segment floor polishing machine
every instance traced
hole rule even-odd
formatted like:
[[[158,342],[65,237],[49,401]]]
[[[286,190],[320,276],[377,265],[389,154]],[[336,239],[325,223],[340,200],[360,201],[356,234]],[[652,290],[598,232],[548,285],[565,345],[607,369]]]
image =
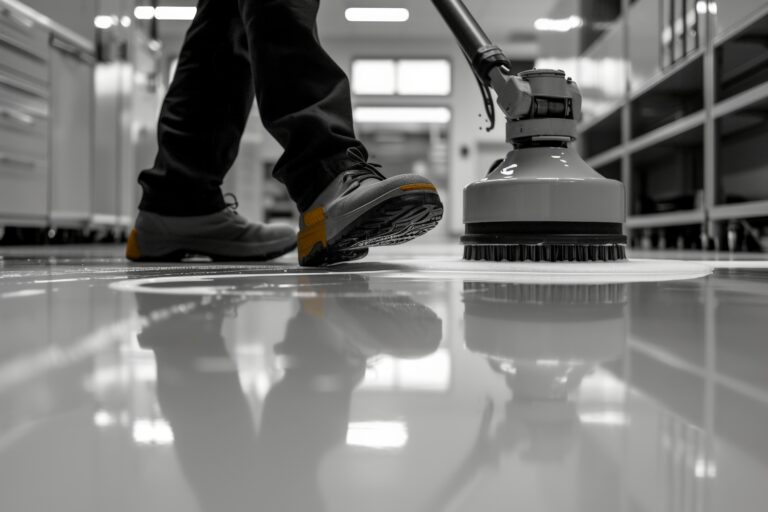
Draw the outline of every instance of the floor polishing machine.
[[[432,0],[435,6],[455,36],[478,79],[491,125],[496,117],[490,89],[496,93],[497,103],[507,120],[506,138],[513,148],[484,178],[467,186],[464,191],[464,259],[494,261],[614,261],[626,259],[626,236],[622,233],[625,216],[625,196],[623,183],[605,178],[587,165],[571,145],[576,139],[576,126],[581,114],[581,95],[576,83],[561,70],[535,69],[513,75],[508,58],[500,48],[492,43],[461,0]]]

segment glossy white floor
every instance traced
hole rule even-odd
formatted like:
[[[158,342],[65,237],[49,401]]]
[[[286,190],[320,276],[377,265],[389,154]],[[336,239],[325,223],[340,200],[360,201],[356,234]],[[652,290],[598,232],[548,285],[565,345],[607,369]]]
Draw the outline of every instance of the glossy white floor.
[[[626,268],[572,266],[558,270],[492,264],[462,265],[455,246],[413,246],[375,252],[367,261],[327,271],[299,270],[291,258],[268,265],[127,265],[115,249],[5,250],[0,266],[0,511],[21,511],[510,511],[765,511],[768,486],[768,264],[722,261],[712,275],[707,265],[650,267],[642,262]]]

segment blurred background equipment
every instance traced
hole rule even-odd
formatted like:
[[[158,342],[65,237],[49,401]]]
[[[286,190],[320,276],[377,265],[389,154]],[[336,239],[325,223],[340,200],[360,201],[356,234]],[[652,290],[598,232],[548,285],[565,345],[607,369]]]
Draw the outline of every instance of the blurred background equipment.
[[[768,30],[767,0],[547,0],[523,2],[467,0],[469,8],[518,71],[534,67],[567,70],[581,88],[584,116],[577,129],[579,154],[602,175],[622,181],[627,191],[627,234],[631,248],[728,250],[729,225],[747,222],[760,244],[737,245],[735,251],[764,249],[768,231],[768,176],[760,148],[768,142],[768,65],[764,43]],[[124,237],[138,202],[137,172],[154,161],[156,113],[173,72],[183,36],[196,11],[193,0],[0,0],[0,244],[34,244],[119,241]],[[448,215],[436,237],[456,237],[463,232],[461,198],[464,185],[482,177],[505,147],[502,125],[487,133],[482,106],[476,100],[477,84],[449,30],[436,20],[432,4],[376,5],[392,9],[347,13],[352,8],[373,7],[366,2],[354,6],[345,0],[324,0],[317,23],[323,44],[351,79],[360,135],[372,147],[375,157],[405,173],[416,167],[438,183]],[[267,173],[282,151],[260,124],[257,110],[253,110],[233,173],[229,173],[224,191],[238,194],[243,214],[255,220],[295,214]],[[409,139],[404,155],[395,155],[396,140]]]

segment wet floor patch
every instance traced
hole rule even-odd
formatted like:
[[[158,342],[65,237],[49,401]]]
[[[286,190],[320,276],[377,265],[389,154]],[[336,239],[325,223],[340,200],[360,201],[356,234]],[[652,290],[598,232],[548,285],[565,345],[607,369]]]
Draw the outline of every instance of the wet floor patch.
[[[712,273],[712,267],[702,263],[678,261],[644,260],[610,263],[480,263],[453,259],[437,260],[393,260],[386,265],[368,264],[351,264],[315,271],[296,268],[232,274],[168,276],[125,280],[111,284],[112,289],[130,292],[175,295],[244,295],[271,296],[294,292],[301,286],[329,286],[353,276],[367,276],[382,280],[427,280],[434,281],[478,279],[488,282],[514,283],[591,284],[669,281],[702,278]]]

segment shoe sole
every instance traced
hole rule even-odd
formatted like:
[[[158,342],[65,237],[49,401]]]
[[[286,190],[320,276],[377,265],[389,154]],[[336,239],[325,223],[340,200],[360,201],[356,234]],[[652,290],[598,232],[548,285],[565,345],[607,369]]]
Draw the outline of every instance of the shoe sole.
[[[265,253],[236,256],[220,254],[198,247],[188,246],[183,240],[175,241],[165,238],[157,240],[155,246],[163,248],[147,254],[147,250],[142,252],[141,247],[153,246],[152,238],[140,235],[137,230],[133,229],[129,236],[126,248],[126,258],[135,262],[179,262],[186,258],[194,256],[203,256],[208,257],[213,261],[242,261],[261,262],[274,259],[293,251],[297,246],[296,242],[275,249]],[[139,238],[143,239],[140,243]]]
[[[360,259],[368,254],[368,247],[395,245],[405,243],[425,234],[436,226],[443,216],[443,206],[437,193],[411,192],[385,200],[372,208],[353,221],[330,240],[325,240],[325,218],[322,219],[299,235],[300,266],[323,266]]]

